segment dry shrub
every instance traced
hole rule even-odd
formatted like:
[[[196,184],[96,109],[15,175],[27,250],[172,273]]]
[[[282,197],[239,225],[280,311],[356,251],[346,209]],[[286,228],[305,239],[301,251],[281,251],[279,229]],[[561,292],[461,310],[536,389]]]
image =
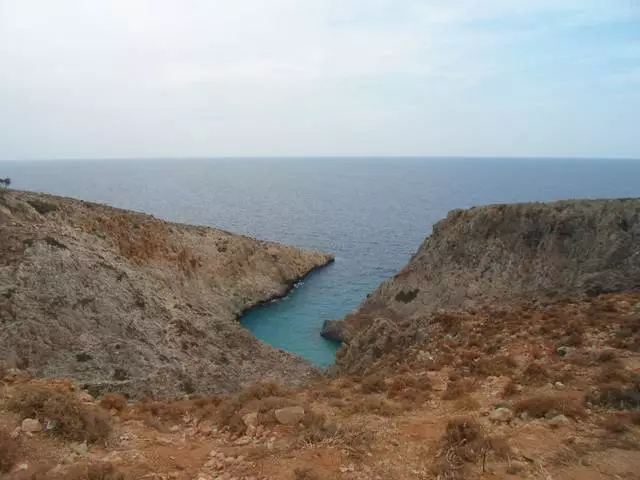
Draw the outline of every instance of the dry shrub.
[[[378,374],[374,374],[366,377],[362,380],[361,387],[361,391],[366,394],[376,393],[380,393],[386,390],[386,384],[382,375]]]
[[[417,377],[409,375],[400,375],[393,378],[390,385],[388,387],[387,393],[390,398],[398,397],[400,398],[404,398],[403,392],[411,392],[409,396],[414,396],[416,392],[422,392],[431,390],[432,386],[431,380],[427,376]]]
[[[481,404],[474,398],[470,395],[467,394],[455,400],[453,407],[455,411],[475,411],[481,408]]]
[[[520,400],[514,404],[514,411],[517,413],[526,412],[533,417],[540,418],[550,415],[554,415],[563,414],[568,417],[579,419],[586,416],[586,412],[583,405],[583,399],[581,395],[570,392],[562,392],[558,393],[537,395],[529,398]]]
[[[595,380],[598,384],[625,383],[632,381],[631,374],[627,371],[622,363],[618,361],[615,361],[607,364],[601,368]]]
[[[466,378],[460,379],[449,381],[445,390],[443,393],[442,398],[444,400],[453,400],[459,398],[464,395],[475,391],[478,385],[477,381],[475,379]]]
[[[595,405],[606,408],[625,410],[636,410],[640,409],[640,385],[626,385],[618,383],[601,385],[587,396],[587,401]]]
[[[599,363],[605,363],[613,361],[617,359],[616,353],[615,350],[609,349],[598,353],[596,359]]]
[[[519,392],[519,387],[517,382],[512,379],[505,385],[503,389],[501,394],[503,398],[506,398],[511,397],[515,395]]]
[[[631,417],[617,414],[611,414],[605,417],[602,423],[602,427],[607,431],[611,433],[618,434],[624,433],[628,431],[632,422]]]
[[[77,464],[72,466],[68,469],[57,474],[53,473],[48,473],[42,476],[35,477],[38,480],[100,480],[129,480],[129,477],[110,462],[92,462]]]
[[[0,473],[5,473],[10,471],[17,462],[19,451],[19,444],[18,440],[14,439],[6,429],[0,427]]]
[[[487,437],[485,431],[477,421],[469,417],[458,417],[450,420],[443,435],[440,440],[440,448],[436,459],[431,467],[431,473],[439,479],[460,480],[470,478],[469,464],[477,462],[482,458],[483,468],[488,454],[493,453],[502,458],[506,458],[510,453],[510,449],[504,440],[500,439]]]
[[[363,397],[361,402],[349,405],[346,413],[353,415],[353,414],[364,413],[371,413],[386,417],[397,415],[401,410],[399,406],[381,397],[373,396]]]
[[[498,356],[481,358],[470,365],[470,369],[473,374],[483,377],[494,376],[503,376],[510,375],[517,368],[518,364],[512,356],[500,355]]]
[[[112,410],[121,411],[125,409],[128,403],[127,399],[123,395],[117,394],[106,394],[101,398],[100,404],[103,408],[109,411]]]
[[[545,384],[549,381],[549,373],[546,368],[539,363],[533,362],[526,367],[521,376],[521,382],[528,385],[533,385],[537,386]]]
[[[235,396],[222,401],[219,406],[216,415],[216,420],[219,425],[224,427],[228,427],[232,432],[240,434],[245,433],[246,427],[242,419],[242,415],[251,412],[257,412],[259,421],[264,424],[272,424],[276,422],[273,410],[296,404],[286,396],[291,394],[275,382],[264,382],[252,386]]]
[[[17,388],[13,395],[7,403],[7,408],[12,411],[18,413],[23,417],[36,417],[48,426],[48,432],[54,435],[71,440],[92,442],[106,441],[111,431],[110,414],[104,410],[81,402],[76,395],[61,384],[33,381]]]

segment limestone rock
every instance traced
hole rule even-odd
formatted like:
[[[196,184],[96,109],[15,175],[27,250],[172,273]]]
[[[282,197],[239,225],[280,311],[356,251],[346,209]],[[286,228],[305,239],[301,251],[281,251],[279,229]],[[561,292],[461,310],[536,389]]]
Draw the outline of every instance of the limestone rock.
[[[38,419],[25,418],[22,422],[21,427],[21,431],[28,433],[34,433],[39,432],[43,430],[42,425]]]
[[[296,425],[303,419],[305,415],[305,411],[303,407],[298,406],[294,406],[275,410],[274,414],[279,423],[285,425]]]
[[[258,413],[256,412],[252,412],[247,414],[242,417],[244,424],[248,427],[257,427],[259,423],[258,420]]]

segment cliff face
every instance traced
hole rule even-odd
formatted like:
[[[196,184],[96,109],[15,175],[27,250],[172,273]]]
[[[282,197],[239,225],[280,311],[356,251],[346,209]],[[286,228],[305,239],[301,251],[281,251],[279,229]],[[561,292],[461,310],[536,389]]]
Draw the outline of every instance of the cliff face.
[[[263,344],[240,326],[236,316],[248,307],[286,293],[295,280],[332,260],[330,256],[243,237],[215,229],[169,223],[141,214],[75,200],[25,192],[0,190],[0,362],[32,371],[39,376],[71,377],[93,392],[116,391],[134,396],[146,393],[162,397],[193,393],[226,393],[267,377],[295,383],[318,373],[304,361]]]
[[[619,200],[580,200],[541,204],[497,205],[454,211],[434,226],[432,235],[428,237],[406,267],[394,277],[383,284],[363,302],[359,309],[340,323],[328,322],[325,334],[347,340],[338,355],[336,371],[357,372],[374,362],[377,354],[372,345],[400,335],[399,323],[422,320],[440,309],[453,310],[466,310],[499,304],[505,307],[514,303],[542,304],[570,296],[594,296],[601,293],[627,290],[640,286],[640,199]]]

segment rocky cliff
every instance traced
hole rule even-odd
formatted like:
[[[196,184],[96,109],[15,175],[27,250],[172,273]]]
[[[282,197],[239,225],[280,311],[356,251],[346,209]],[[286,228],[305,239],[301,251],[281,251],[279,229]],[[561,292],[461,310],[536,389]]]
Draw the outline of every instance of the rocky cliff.
[[[249,307],[285,294],[297,280],[333,260],[330,256],[240,236],[214,229],[166,222],[147,215],[60,197],[4,189],[0,194],[0,362],[47,377],[67,377],[80,381],[90,392],[114,391],[136,396],[145,393],[159,398],[191,393],[226,393],[267,377],[295,383],[317,374],[313,367],[299,359],[261,343],[239,325],[237,316]]]
[[[324,336],[346,341],[337,358],[337,371],[355,372],[372,363],[377,355],[374,344],[409,333],[398,324],[425,319],[438,310],[471,310],[490,305],[543,304],[570,296],[595,296],[601,293],[624,291],[640,286],[640,199],[580,200],[551,203],[496,205],[454,211],[434,226],[432,235],[428,237],[406,267],[391,279],[385,282],[362,303],[358,310],[341,322],[326,322]]]

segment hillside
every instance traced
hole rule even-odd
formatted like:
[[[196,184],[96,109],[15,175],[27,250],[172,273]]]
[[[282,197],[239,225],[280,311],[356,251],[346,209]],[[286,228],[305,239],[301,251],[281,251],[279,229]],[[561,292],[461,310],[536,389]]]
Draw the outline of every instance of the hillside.
[[[74,379],[95,395],[105,391],[162,398],[193,394],[230,393],[256,381],[271,378],[295,384],[317,374],[316,370],[304,361],[261,343],[241,327],[236,317],[248,307],[285,294],[295,281],[332,260],[330,256],[261,241],[210,228],[169,223],[147,215],[65,198],[11,190],[0,190],[0,361],[42,377],[60,377]]]

